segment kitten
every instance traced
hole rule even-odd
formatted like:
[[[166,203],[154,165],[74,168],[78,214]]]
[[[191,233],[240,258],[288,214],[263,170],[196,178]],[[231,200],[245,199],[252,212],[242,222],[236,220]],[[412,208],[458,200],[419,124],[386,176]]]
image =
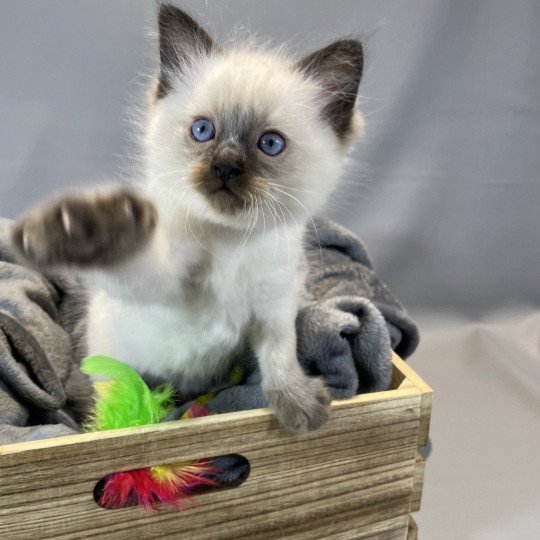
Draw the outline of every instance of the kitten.
[[[321,379],[305,376],[296,358],[295,319],[302,291],[303,267],[302,235],[311,213],[318,211],[340,178],[346,153],[362,130],[362,119],[355,105],[363,64],[362,44],[354,40],[340,40],[297,61],[247,45],[223,49],[188,14],[171,5],[161,5],[159,13],[160,68],[150,107],[146,139],[146,171],[137,189],[112,188],[68,196],[32,212],[15,223],[12,242],[26,261],[41,268],[64,266],[83,272],[92,284],[88,310],[86,352],[106,354],[123,360],[152,380],[174,380],[185,396],[204,390],[226,373],[233,357],[251,349],[257,358],[264,392],[282,425],[298,433],[317,428],[327,419],[329,398]]]

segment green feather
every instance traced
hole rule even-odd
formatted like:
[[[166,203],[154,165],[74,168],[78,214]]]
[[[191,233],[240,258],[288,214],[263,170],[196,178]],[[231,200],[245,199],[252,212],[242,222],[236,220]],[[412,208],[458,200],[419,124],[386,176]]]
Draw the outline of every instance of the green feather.
[[[95,409],[90,421],[86,427],[87,431],[97,431],[159,423],[172,411],[174,388],[170,384],[151,390],[149,388],[138,373],[122,362],[103,355],[96,355],[83,360],[81,368],[85,374],[101,376],[111,379],[105,393],[96,400]]]

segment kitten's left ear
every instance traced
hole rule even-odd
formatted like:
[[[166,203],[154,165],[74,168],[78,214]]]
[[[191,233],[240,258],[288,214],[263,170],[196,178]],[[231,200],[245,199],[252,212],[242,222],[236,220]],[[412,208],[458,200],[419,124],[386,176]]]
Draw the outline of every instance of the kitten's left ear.
[[[357,95],[363,69],[363,48],[359,41],[350,39],[337,41],[301,59],[297,64],[299,70],[316,80],[320,85],[325,100],[322,112],[323,116],[329,121],[337,134],[341,138],[349,135],[352,129],[352,122]]]
[[[192,17],[182,10],[171,4],[162,4],[159,9],[158,20],[159,32],[160,70],[157,93],[158,98],[164,97],[172,88],[172,80],[176,74],[181,73],[203,56],[219,50],[210,36]]]

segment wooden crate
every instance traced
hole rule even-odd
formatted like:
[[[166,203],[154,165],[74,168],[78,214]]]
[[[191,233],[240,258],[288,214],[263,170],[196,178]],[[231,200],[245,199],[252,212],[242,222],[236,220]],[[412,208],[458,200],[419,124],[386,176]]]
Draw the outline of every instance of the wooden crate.
[[[330,421],[319,431],[303,435],[289,435],[279,426],[270,410],[264,409],[233,413],[163,424],[0,446],[0,537],[12,540],[23,538],[146,538],[229,539],[358,539],[362,538],[397,539],[416,538],[416,527],[409,513],[418,510],[423,478],[423,465],[416,446],[426,444],[430,418],[431,390],[419,376],[398,357],[394,357],[394,371],[391,390],[333,403]],[[250,477],[239,487],[199,495],[195,506],[182,512],[167,508],[150,515],[137,508],[106,510],[94,503],[93,489],[99,479],[111,472],[219,455],[229,453],[241,454],[251,462]]]

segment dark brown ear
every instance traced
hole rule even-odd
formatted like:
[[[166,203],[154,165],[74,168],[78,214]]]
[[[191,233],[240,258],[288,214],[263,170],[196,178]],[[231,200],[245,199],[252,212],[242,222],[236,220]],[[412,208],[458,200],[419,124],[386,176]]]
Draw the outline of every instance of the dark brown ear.
[[[196,59],[208,54],[217,49],[211,37],[199,24],[184,11],[171,4],[161,4],[159,10],[158,20],[159,34],[159,44],[161,68],[158,82],[157,97],[162,99],[172,88],[172,79],[175,74],[182,73]]]
[[[321,114],[329,121],[339,137],[344,137],[350,133],[353,113],[363,69],[363,48],[359,41],[350,39],[337,41],[307,56],[298,62],[297,67],[304,73],[315,79],[319,82],[322,91],[327,97]]]

